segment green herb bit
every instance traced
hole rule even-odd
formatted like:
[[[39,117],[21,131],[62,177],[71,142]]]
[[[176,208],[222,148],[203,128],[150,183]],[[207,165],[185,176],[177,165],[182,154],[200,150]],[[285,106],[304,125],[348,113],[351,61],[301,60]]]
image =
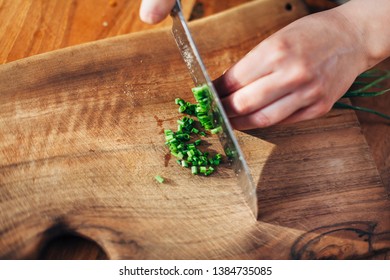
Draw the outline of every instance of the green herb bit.
[[[217,127],[210,130],[210,131],[212,134],[216,134],[222,132],[222,127],[220,126]]]
[[[192,133],[197,134],[199,133],[199,130],[195,128],[192,128],[191,131]]]
[[[208,176],[212,174],[215,170],[214,168],[210,166],[206,172],[205,175]]]
[[[190,139],[190,135],[186,133],[181,133],[176,135],[176,139],[177,139],[181,141],[189,141]]]
[[[179,105],[179,112],[181,113],[185,113],[189,115],[196,116],[195,110],[196,106],[196,104],[192,104],[189,102],[187,102],[180,98],[176,98],[175,100],[175,104],[178,105]]]
[[[183,105],[182,104],[179,108],[179,112],[182,113],[186,111],[187,110],[187,106]]]
[[[175,100],[175,104],[180,105],[184,105],[185,104],[184,100],[180,98],[176,98]]]
[[[192,91],[196,99],[199,100],[203,98],[208,97],[209,91],[209,89],[207,85],[206,84],[204,85],[192,88]]]
[[[177,158],[178,158],[178,153],[175,151],[171,150],[171,154]]]
[[[190,103],[185,105],[187,105],[187,106],[186,110],[183,112],[189,115],[196,116],[196,104],[192,104]]]
[[[225,152],[227,157],[230,159],[232,159],[233,158],[235,153],[230,149],[228,147]]]
[[[184,156],[182,152],[178,152],[177,157],[177,158],[181,160],[181,158],[182,160]]]
[[[187,147],[189,150],[195,150],[195,144],[188,144]]]
[[[196,166],[192,166],[191,169],[191,173],[194,175],[198,174],[198,168]]]
[[[156,181],[162,184],[164,182],[164,178],[162,176],[158,175],[156,176],[155,177]]]

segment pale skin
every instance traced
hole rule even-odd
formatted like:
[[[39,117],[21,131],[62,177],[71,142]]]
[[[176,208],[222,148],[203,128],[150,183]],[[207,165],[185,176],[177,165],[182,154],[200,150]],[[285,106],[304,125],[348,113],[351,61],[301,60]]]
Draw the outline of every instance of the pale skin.
[[[351,0],[345,4],[330,10],[304,17],[292,23],[261,42],[244,57],[213,82],[221,96],[224,107],[233,127],[239,130],[246,130],[271,126],[280,123],[292,123],[317,118],[329,112],[333,105],[348,89],[358,75],[390,56],[390,0]],[[175,2],[174,0],[143,0],[140,11],[140,16],[143,21],[152,24],[160,22],[168,15]]]

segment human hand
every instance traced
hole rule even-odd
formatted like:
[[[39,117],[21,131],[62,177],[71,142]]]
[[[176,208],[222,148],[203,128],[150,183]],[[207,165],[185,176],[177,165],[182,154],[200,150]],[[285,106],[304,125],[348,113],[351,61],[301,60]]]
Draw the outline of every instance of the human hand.
[[[140,9],[140,16],[141,20],[145,22],[145,23],[154,24],[161,22],[162,20],[168,16],[175,3],[175,0],[142,0],[141,6]]]
[[[363,38],[356,28],[340,13],[335,10],[331,10],[326,12],[310,15],[296,21],[277,32],[262,42],[214,82],[217,89],[221,96],[222,102],[234,128],[244,130],[269,126],[279,123],[291,123],[320,117],[329,111],[334,103],[346,92],[357,76],[367,68],[367,61],[362,42]]]

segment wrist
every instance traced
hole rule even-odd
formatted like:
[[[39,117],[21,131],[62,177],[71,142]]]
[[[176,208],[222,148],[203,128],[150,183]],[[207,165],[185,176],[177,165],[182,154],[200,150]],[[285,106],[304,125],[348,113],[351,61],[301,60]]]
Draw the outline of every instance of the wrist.
[[[357,43],[360,45],[355,47],[360,48],[361,55],[360,59],[364,61],[363,71],[372,67],[376,64],[390,56],[390,28],[387,27],[390,26],[390,1],[386,0],[364,1],[366,0],[353,0],[337,8],[333,9],[347,20],[351,28],[345,31],[353,32]]]

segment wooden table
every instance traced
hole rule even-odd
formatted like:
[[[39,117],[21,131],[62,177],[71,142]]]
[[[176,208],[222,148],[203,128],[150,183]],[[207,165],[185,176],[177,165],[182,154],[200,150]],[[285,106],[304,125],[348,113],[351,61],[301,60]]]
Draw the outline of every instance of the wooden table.
[[[48,1],[18,0],[14,1],[4,0],[0,2],[0,63],[7,63],[34,55],[84,43],[128,33],[141,31],[170,25],[169,19],[156,26],[149,26],[139,21],[138,12],[140,1],[108,0],[69,1],[65,0]],[[374,159],[384,187],[389,194],[390,188],[390,141],[388,136],[390,132],[389,123],[377,117],[361,113],[357,113],[363,133],[371,150],[371,154]],[[107,257],[102,249],[92,241],[70,235],[64,235],[49,243],[43,248],[39,258],[60,258],[103,259]],[[209,1],[205,0],[183,0],[186,17],[191,20],[208,16],[241,4],[250,0]],[[385,96],[368,100],[352,100],[354,104],[369,106],[390,114],[389,97]],[[278,142],[283,136],[283,132],[277,130],[270,132],[268,140]],[[311,4],[324,8],[330,7],[325,1],[307,1]],[[388,69],[390,65],[390,61],[386,61],[380,65]],[[380,257],[389,257],[386,253]],[[263,136],[267,138],[265,131]]]

